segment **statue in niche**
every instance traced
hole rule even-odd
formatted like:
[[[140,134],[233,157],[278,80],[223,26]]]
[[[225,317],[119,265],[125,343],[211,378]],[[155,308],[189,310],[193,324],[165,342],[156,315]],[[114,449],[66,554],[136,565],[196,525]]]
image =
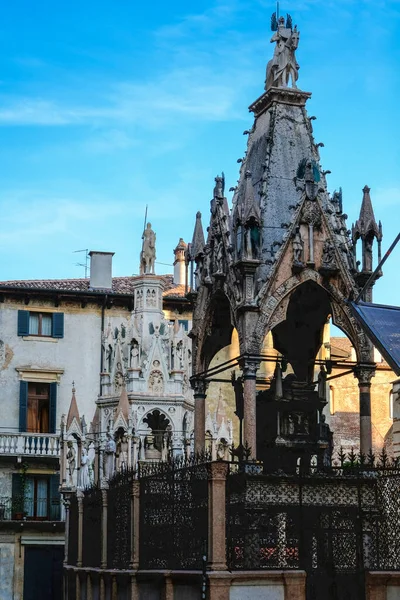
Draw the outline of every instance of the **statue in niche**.
[[[302,264],[303,262],[303,258],[304,246],[302,238],[301,239],[300,226],[296,227],[296,228],[292,243],[293,251],[293,259],[294,263]]]
[[[324,244],[322,258],[322,264],[324,267],[333,268],[335,267],[335,250],[331,240],[327,239]]]
[[[127,437],[124,433],[118,440],[117,444],[116,449],[117,462],[118,470],[123,470],[128,468],[128,441]]]
[[[151,229],[151,223],[147,223],[147,226],[143,233],[142,238],[143,241],[141,254],[140,259],[140,274],[155,274],[155,268],[156,250],[155,246],[156,240],[156,236],[155,232]]]
[[[107,371],[110,373],[112,369],[113,349],[111,345],[108,345],[105,353],[106,354],[105,359]]]
[[[115,458],[116,446],[115,442],[110,433],[107,433],[107,438],[105,446],[104,473],[104,478],[109,479],[114,475],[115,467]]]
[[[177,343],[176,348],[177,365],[179,369],[182,369],[183,367],[184,358],[183,357],[183,345],[182,341],[181,341]]]
[[[87,450],[84,445],[82,448],[81,460],[80,475],[80,489],[84,489],[90,486],[89,466],[90,462]]]
[[[370,272],[372,272],[373,268],[372,262],[372,252],[373,244],[372,239],[368,238],[366,238],[364,243],[365,255],[365,271]]]
[[[131,368],[138,368],[139,364],[140,351],[138,342],[135,340],[133,340],[131,345],[130,358],[130,364]]]
[[[122,387],[124,377],[123,375],[122,366],[121,362],[118,362],[116,366],[116,371],[114,379],[114,387],[116,392],[120,391]]]
[[[76,453],[73,442],[70,439],[67,443],[68,450],[66,455],[68,466],[68,485],[73,487],[74,483],[74,476],[76,465]]]
[[[163,377],[161,372],[159,371],[152,371],[149,378],[149,391],[151,392],[155,395],[161,395],[163,392],[164,388]]]
[[[260,227],[253,217],[246,225],[245,232],[245,239],[246,253],[248,258],[255,259],[259,259],[260,244],[261,238],[260,231]]]
[[[219,176],[215,177],[215,185],[213,194],[213,198],[216,199],[224,199],[225,177],[223,172],[222,175],[223,176]]]
[[[287,15],[286,26],[284,17],[280,17],[278,22],[275,12],[271,19],[271,30],[275,32],[270,41],[276,43],[273,58],[268,62],[266,76],[265,89],[268,90],[272,87],[287,87],[291,77],[293,88],[297,88],[296,82],[298,78],[298,74],[299,66],[296,60],[295,53],[298,46],[300,33],[298,31],[296,25],[293,29],[291,15]]]
[[[323,365],[322,364],[320,371],[318,375],[318,395],[320,399],[326,400],[326,395],[327,397],[326,390],[327,374]]]

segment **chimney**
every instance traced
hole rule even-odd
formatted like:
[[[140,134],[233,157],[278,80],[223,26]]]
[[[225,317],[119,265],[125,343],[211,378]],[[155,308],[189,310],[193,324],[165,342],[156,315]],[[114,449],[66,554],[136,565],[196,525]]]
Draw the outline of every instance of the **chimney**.
[[[90,288],[94,290],[112,290],[112,258],[114,254],[113,252],[107,252],[91,251],[89,254],[91,260],[90,265]]]
[[[185,252],[187,248],[187,245],[181,237],[177,246],[174,250],[175,259],[173,265],[174,263],[174,275],[173,280],[174,284],[180,284],[185,285],[186,271],[185,256]]]

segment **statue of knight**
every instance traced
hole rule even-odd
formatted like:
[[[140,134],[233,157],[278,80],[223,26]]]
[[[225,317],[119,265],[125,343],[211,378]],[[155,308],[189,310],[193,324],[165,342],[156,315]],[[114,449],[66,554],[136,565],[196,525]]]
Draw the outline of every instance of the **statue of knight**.
[[[272,87],[288,87],[289,78],[291,78],[293,88],[297,88],[296,84],[299,66],[296,60],[295,53],[298,46],[300,33],[298,31],[296,25],[292,28],[292,20],[290,15],[287,15],[286,26],[284,17],[277,18],[276,12],[272,14],[271,21],[271,30],[275,32],[270,41],[276,43],[273,58],[268,62],[266,74],[265,90],[269,90]]]

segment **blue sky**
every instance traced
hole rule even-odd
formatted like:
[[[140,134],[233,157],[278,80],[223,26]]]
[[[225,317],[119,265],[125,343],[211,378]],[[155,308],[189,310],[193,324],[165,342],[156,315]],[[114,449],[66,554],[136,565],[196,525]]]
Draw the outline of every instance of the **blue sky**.
[[[157,234],[157,261],[172,264],[172,250],[180,238],[191,239],[196,210],[201,210],[206,225],[215,175],[225,170],[228,190],[238,178],[237,159],[244,154],[246,138],[241,133],[252,125],[247,106],[263,92],[265,66],[272,54],[270,16],[276,4],[262,0],[197,0],[193,2],[155,0],[145,3],[134,0],[94,1],[59,3],[18,0],[3,4],[0,25],[0,249],[2,257],[0,279],[81,277],[84,270],[74,265],[83,259],[72,251],[84,248],[114,251],[114,276],[137,273],[145,205],[149,204],[149,218]],[[400,95],[400,1],[295,0],[281,3],[281,12],[290,12],[302,35],[297,55],[300,65],[299,88],[314,93],[307,110],[319,119],[313,123],[316,141],[326,144],[321,151],[322,167],[333,171],[328,180],[330,190],[343,186],[345,212],[349,215],[349,225],[357,218],[364,184],[369,185],[377,219],[383,220],[384,250],[399,231],[400,197],[399,99]],[[387,264],[384,277],[376,284],[375,301],[398,304],[400,287],[398,274],[399,246]],[[171,267],[158,265],[157,272],[171,272]]]

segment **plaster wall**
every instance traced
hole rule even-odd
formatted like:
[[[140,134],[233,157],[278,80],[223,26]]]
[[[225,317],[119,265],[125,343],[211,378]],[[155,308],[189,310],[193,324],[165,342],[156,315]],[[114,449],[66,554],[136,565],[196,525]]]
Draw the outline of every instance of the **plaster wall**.
[[[1,600],[13,600],[14,570],[14,544],[2,542],[0,541],[0,596]]]
[[[61,415],[68,412],[71,396],[72,381],[75,381],[76,393],[80,414],[85,415],[87,424],[92,419],[95,409],[95,402],[99,389],[100,358],[101,352],[101,309],[93,305],[82,308],[75,303],[64,303],[57,309],[49,303],[39,302],[32,303],[27,306],[16,303],[5,303],[0,306],[0,328],[1,334],[0,351],[0,397],[2,409],[1,426],[3,431],[17,432],[19,421],[19,374],[15,369],[28,366],[39,370],[52,369],[63,369],[58,387],[56,424],[58,431]],[[22,337],[17,335],[17,324],[18,312],[20,310],[39,310],[64,313],[64,335],[63,339],[47,338],[38,338],[31,336]],[[121,309],[106,310],[106,319],[111,321],[112,326],[118,326],[129,318],[130,313]]]

